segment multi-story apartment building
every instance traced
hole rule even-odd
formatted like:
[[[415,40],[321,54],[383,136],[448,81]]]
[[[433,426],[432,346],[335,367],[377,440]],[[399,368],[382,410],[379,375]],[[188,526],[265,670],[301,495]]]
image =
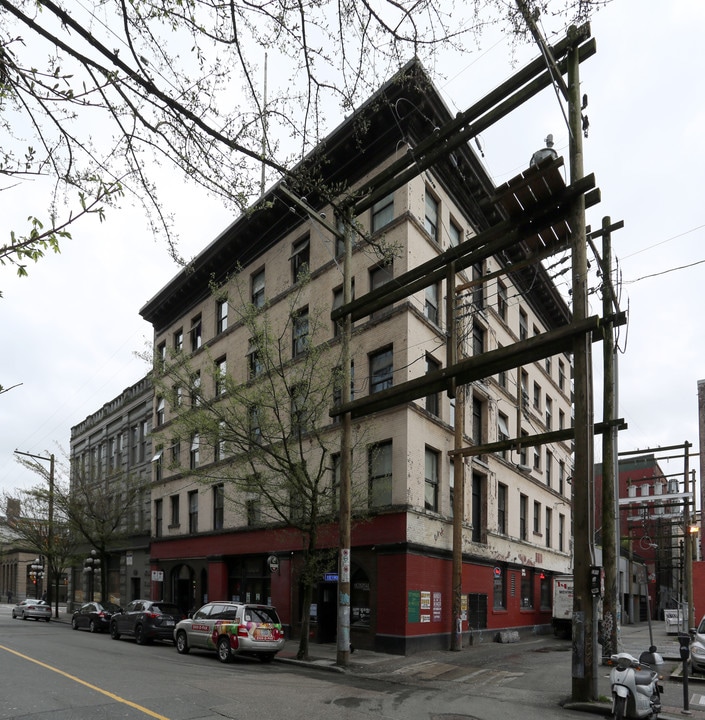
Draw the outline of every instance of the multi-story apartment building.
[[[126,605],[130,600],[150,595],[149,543],[151,530],[151,511],[150,490],[152,467],[152,440],[151,436],[154,390],[150,376],[146,376],[71,429],[71,492],[82,497],[92,509],[82,521],[86,531],[94,538],[92,544],[85,536],[79,538],[87,558],[93,550],[104,565],[100,572],[88,574],[83,566],[71,568],[70,602],[79,604],[90,598]],[[101,598],[100,573],[105,573],[107,597]]]
[[[388,408],[356,421],[365,438],[353,448],[352,470],[367,514],[352,528],[352,644],[402,653],[425,647],[446,647],[451,630],[451,573],[454,490],[453,461],[456,401],[440,393]],[[263,205],[241,216],[140,310],[153,327],[157,364],[183,356],[197,370],[201,393],[217,400],[220,372],[237,384],[252,382],[252,341],[240,317],[243,282],[248,289],[246,304],[270,313],[273,327],[292,324],[291,351],[285,362],[295,362],[301,336],[318,347],[336,348],[340,332],[331,321],[309,326],[315,308],[325,308],[324,318],[341,303],[341,245],[333,235],[289,202],[280,183],[266,194]],[[302,540],[280,523],[269,524],[255,511],[238,510],[219,474],[224,454],[196,433],[178,443],[171,436],[170,422],[183,397],[155,396],[155,464],[152,489],[152,569],[162,580],[152,590],[187,609],[207,599],[238,597],[275,603],[294,636],[299,632],[300,602],[298,571]],[[464,631],[551,625],[551,575],[571,571],[571,445],[563,442],[465,459],[463,558]],[[463,354],[472,356],[505,347],[570,322],[570,312],[540,262],[512,273],[509,266],[525,249],[517,246],[459,272],[458,283],[481,280],[456,303],[446,303],[447,281],[435,283],[354,322],[352,349],[355,399],[444,368],[449,329],[456,315],[464,328]],[[355,295],[360,296],[479,234],[504,217],[493,201],[494,185],[467,143],[401,185],[356,218],[357,237],[350,263]],[[410,64],[404,80],[393,79],[339,127],[301,167],[316,167],[320,185],[350,194],[452,117],[418,64]],[[571,359],[561,354],[492,375],[466,387],[464,444],[477,445],[570,427],[571,421]],[[319,640],[332,639],[335,633],[336,562],[318,582],[314,618]],[[315,186],[307,189],[305,202],[329,219],[335,217],[332,206]],[[370,249],[380,242],[394,249],[392,262],[382,262]],[[340,423],[331,417],[323,429],[329,438],[340,436]],[[336,546],[335,520],[318,544]],[[306,265],[311,278],[303,290],[296,281],[299,268]],[[335,491],[337,464],[330,457],[330,487]],[[293,296],[298,304],[291,323]]]

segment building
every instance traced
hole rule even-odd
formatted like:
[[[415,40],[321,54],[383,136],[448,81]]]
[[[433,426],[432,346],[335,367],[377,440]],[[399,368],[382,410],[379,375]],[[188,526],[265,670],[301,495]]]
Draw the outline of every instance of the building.
[[[687,596],[683,542],[684,532],[684,498],[688,492],[677,475],[665,473],[653,452],[621,458],[618,465],[619,521],[617,528],[624,554],[645,564],[647,576],[642,578],[632,577],[632,584],[648,586],[649,602],[653,618],[661,619],[663,610],[678,608]],[[637,593],[625,593],[621,599],[624,615],[632,620],[647,619],[646,595],[642,593],[640,606],[635,604]],[[595,468],[596,508],[596,523],[599,528],[603,504],[602,491],[602,464],[597,464]],[[620,578],[620,587],[625,588],[624,578]]]
[[[171,424],[182,403],[219,403],[225,375],[236,386],[257,381],[258,368],[247,326],[240,319],[244,306],[270,314],[272,327],[290,327],[290,353],[284,363],[294,366],[303,343],[330,350],[340,346],[339,330],[329,318],[331,309],[342,305],[341,245],[332,233],[288,199],[290,190],[279,182],[250,213],[244,213],[139,311],[153,325],[156,367],[175,361],[189,363],[192,386],[154,395],[155,460],[152,489],[152,592],[189,609],[208,599],[233,598],[274,602],[293,636],[300,632],[301,538],[283,524],[263,522],[260,497],[232,499],[221,477],[230,461],[216,439],[194,430],[190,437],[176,437]],[[451,585],[454,485],[452,460],[456,404],[446,393],[433,392],[354,421],[366,439],[353,449],[352,465],[366,514],[352,529],[352,641],[355,646],[401,653],[447,645],[451,629]],[[463,562],[464,633],[519,627],[550,627],[552,574],[571,572],[571,443],[567,441],[479,455],[465,459]],[[446,349],[454,315],[464,328],[461,356],[478,357],[570,324],[570,312],[543,266],[536,262],[511,271],[511,264],[529,256],[525,243],[517,242],[458,271],[454,283],[476,283],[455,302],[445,303],[453,289],[444,278],[355,320],[352,348],[355,399],[439,372],[447,366]],[[496,189],[469,145],[463,144],[356,215],[357,238],[351,263],[355,294],[359,297],[469,241],[508,217],[495,200]],[[324,187],[348,196],[453,118],[418,63],[412,62],[331,134],[292,174],[291,188],[318,217],[336,217]],[[466,386],[464,444],[478,446],[571,427],[571,359],[562,351],[518,367],[498,371]],[[337,565],[322,568],[313,603],[316,638],[322,642],[335,637]],[[320,531],[319,546],[337,547],[336,517]],[[333,416],[317,431],[339,447],[340,425]],[[335,495],[338,467],[332,453],[327,464],[331,494]],[[370,250],[377,243],[394,249],[392,262],[382,260]],[[302,179],[315,165],[318,183],[308,187]],[[305,288],[297,280],[302,266],[310,272]]]
[[[108,601],[124,605],[133,599],[148,596],[151,590],[149,568],[149,543],[151,528],[151,506],[150,495],[152,448],[151,434],[154,390],[151,380],[147,375],[71,429],[70,453],[71,465],[71,493],[89,508],[81,524],[85,530],[81,552],[90,558],[92,550],[102,565],[100,572],[86,572],[85,564],[72,568],[71,577],[70,602],[78,605],[91,599]],[[104,575],[107,597],[102,597],[101,575]]]

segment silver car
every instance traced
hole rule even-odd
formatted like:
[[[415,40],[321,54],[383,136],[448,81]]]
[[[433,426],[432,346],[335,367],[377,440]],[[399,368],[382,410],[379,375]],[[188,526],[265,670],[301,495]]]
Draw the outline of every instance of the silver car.
[[[38,620],[44,620],[48,623],[51,619],[52,611],[50,606],[44,600],[29,599],[25,599],[14,606],[12,610],[12,619],[19,617],[24,620],[31,618]]]
[[[690,659],[692,672],[705,673],[705,617],[703,617],[700,622],[698,627],[691,631],[690,654]]]
[[[231,661],[234,655],[252,655],[264,662],[270,662],[278,651],[284,646],[285,639],[280,620],[275,608],[271,606],[245,603],[245,604],[222,601],[206,603],[189,618],[181,621],[175,626],[174,639],[178,653],[188,653],[190,649],[199,649],[215,651],[220,661],[226,663]]]

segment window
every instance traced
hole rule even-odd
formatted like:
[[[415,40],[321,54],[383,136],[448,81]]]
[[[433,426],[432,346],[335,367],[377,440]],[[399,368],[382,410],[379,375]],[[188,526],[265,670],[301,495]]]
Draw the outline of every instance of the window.
[[[228,326],[228,302],[227,298],[222,300],[218,300],[216,304],[216,332],[219,334],[225,331]]]
[[[393,386],[393,357],[392,348],[386,348],[375,353],[369,356],[370,374],[370,394],[378,392]]]
[[[215,439],[214,448],[214,461],[217,462],[225,458],[226,454],[226,442],[224,438],[226,430],[226,424],[224,420],[218,422],[218,434]]]
[[[506,603],[505,582],[506,570],[498,566],[495,570],[493,586],[493,605],[494,609],[499,610],[505,609]]]
[[[374,446],[368,451],[369,485],[369,507],[380,507],[390,505],[392,501],[392,442],[388,441]]]
[[[429,191],[426,187],[425,196],[425,208],[424,227],[434,241],[438,241],[439,202]]]
[[[520,540],[527,540],[528,536],[528,498],[525,494],[520,494]]]
[[[440,410],[439,397],[439,393],[434,393],[425,397],[425,407],[428,412],[436,416],[439,416]],[[440,369],[440,363],[430,356],[426,356],[426,375],[437,371]]]
[[[438,476],[439,456],[437,452],[426,447],[425,454],[425,481],[424,488],[425,490],[424,503],[425,510],[438,511],[438,491],[439,481]]]
[[[307,386],[303,383],[292,386],[290,390],[291,396],[290,418],[291,426],[291,430],[293,434],[301,434],[306,432],[309,428],[309,415],[307,411],[307,401],[308,397]]]
[[[201,318],[200,314],[192,319],[191,324],[190,337],[191,351],[195,351],[201,347],[202,343],[202,327]]]
[[[301,356],[307,350],[309,341],[309,318],[308,307],[305,307],[296,313],[292,320],[292,343],[293,345],[292,354],[294,358]]]
[[[309,240],[308,236],[294,244],[291,259],[292,281],[294,284],[299,280],[301,275],[307,274],[309,269],[310,251]]]
[[[498,374],[498,383],[501,388],[507,389],[507,374],[506,370],[500,370]],[[503,346],[500,344],[498,344],[498,349],[502,349]]]
[[[524,609],[531,609],[534,605],[534,571],[526,568],[522,568],[521,573],[521,607]]]
[[[183,331],[184,330],[180,329],[175,332],[173,337],[174,339],[174,348],[175,352],[180,352],[183,348]]]
[[[536,410],[540,412],[541,406],[541,390],[540,385],[536,382],[534,382],[533,387],[533,405]]]
[[[483,542],[483,530],[485,513],[483,513],[484,499],[484,488],[485,478],[481,475],[477,473],[473,473],[472,480],[472,504],[471,508],[472,520],[472,540],[479,543]]]
[[[189,522],[189,533],[194,534],[198,532],[198,491],[190,491],[188,494]]]
[[[177,468],[180,463],[180,442],[178,438],[173,438],[171,445],[171,459],[172,465],[177,466]]]
[[[551,547],[552,523],[552,509],[547,507],[545,510],[545,533],[546,537],[545,539],[546,543],[546,547]]]
[[[559,410],[559,418],[558,429],[562,431],[565,427],[565,414],[563,410]]]
[[[559,513],[559,526],[558,547],[559,551],[565,551],[565,515]]]
[[[558,490],[561,495],[564,494],[565,469],[565,463],[561,460],[558,465],[559,466],[558,477]]]
[[[472,269],[472,280],[477,283],[472,289],[472,300],[474,309],[479,310],[483,310],[485,306],[484,303],[484,284],[482,280],[483,274],[483,266],[481,262],[473,264]]]
[[[550,356],[545,358],[545,370],[549,377],[551,376],[552,370],[552,359]]]
[[[451,514],[454,512],[454,488],[455,470],[454,461],[452,458],[449,464],[449,499]]]
[[[393,193],[390,194],[373,204],[371,211],[371,232],[375,232],[390,222],[394,217]]]
[[[260,524],[261,520],[261,504],[259,499],[247,499],[246,504],[247,522],[248,526],[256,526]]]
[[[545,468],[546,476],[546,485],[550,488],[552,485],[552,475],[553,457],[553,453],[547,449],[546,454],[546,470]]]
[[[484,403],[478,398],[473,396],[472,403],[472,432],[471,436],[472,440],[475,445],[482,445],[484,433],[483,430],[483,413]]]
[[[390,281],[393,277],[393,263],[389,263],[384,265],[377,265],[370,269],[370,291],[373,291]],[[388,307],[377,311],[371,314],[370,318],[377,318],[388,312],[390,308]]]
[[[260,375],[263,371],[263,366],[260,354],[259,349],[254,340],[250,340],[250,344],[248,352],[248,367],[249,377],[251,380]]]
[[[178,494],[170,496],[171,514],[170,524],[169,527],[179,527],[180,523],[180,497]]]
[[[520,382],[522,402],[522,410],[526,413],[529,408],[528,379],[528,374],[525,370],[521,370],[520,377]]]
[[[255,308],[262,308],[265,303],[265,271],[262,269],[252,275],[251,282],[251,301]]]
[[[498,483],[498,490],[497,499],[498,505],[497,528],[499,533],[504,535],[507,531],[507,486],[501,483]]]
[[[163,537],[163,503],[162,499],[157,499],[154,503],[154,531],[155,537]]]
[[[558,365],[558,384],[561,391],[565,392],[566,375],[565,374],[565,366],[563,362],[559,360]]]
[[[333,310],[340,308],[343,304],[344,294],[344,289],[342,286],[333,290],[333,304],[332,306]],[[344,318],[341,319],[333,323],[333,333],[334,337],[340,336],[344,325]],[[351,294],[354,299],[355,296],[354,278],[351,283]]]
[[[507,318],[507,313],[508,299],[506,286],[500,281],[498,281],[497,288],[497,312],[501,319],[506,322]]]
[[[153,465],[154,471],[154,481],[158,483],[162,481],[163,459],[163,446],[159,445],[156,452],[151,461]]]
[[[519,339],[522,341],[528,339],[528,317],[526,313],[523,309],[519,309]]]
[[[251,405],[248,412],[249,432],[250,442],[253,444],[261,444],[262,440],[262,433],[260,424],[258,407],[255,405]]]
[[[525,468],[529,467],[528,466],[527,455],[527,446],[522,444],[520,447],[519,452],[520,460],[519,464]],[[520,437],[524,438],[528,437],[528,432],[523,430],[520,433]]]
[[[157,346],[156,361],[156,366],[157,372],[164,372],[166,365],[167,357],[166,342],[162,342]]]
[[[159,396],[156,402],[156,422],[157,426],[163,425],[165,420],[165,401],[163,397]]]
[[[227,367],[226,358],[223,357],[215,361],[215,392],[216,396],[220,396],[226,394],[226,385]]]
[[[181,407],[183,403],[183,388],[177,385],[172,388],[172,400],[175,407]]]
[[[533,447],[533,467],[535,471],[540,471],[541,467],[541,446],[537,445]]]
[[[438,284],[435,283],[425,288],[425,296],[424,313],[427,319],[435,325],[439,325],[439,308],[438,303],[439,291]]]
[[[201,381],[200,372],[197,371],[192,377],[191,398],[191,403],[193,407],[200,406],[201,402]]]
[[[545,399],[545,422],[547,431],[552,429],[552,399],[547,395]]]
[[[200,460],[200,438],[198,433],[194,433],[191,438],[190,453],[190,469],[195,469],[199,466]]]
[[[479,323],[475,322],[473,325],[473,356],[478,356],[484,353],[485,345],[485,330]]]
[[[334,371],[333,390],[333,405],[337,406],[341,405],[343,401],[342,382],[343,375],[342,371],[342,367],[338,366]],[[355,395],[354,376],[354,362],[350,362],[350,400],[354,400]],[[341,416],[336,416],[331,422],[337,423],[341,422]]]
[[[333,453],[331,456],[331,511],[334,515],[338,513],[339,509],[341,474],[341,457],[340,453]]]
[[[449,231],[448,229],[450,246],[454,247],[458,245],[462,242],[462,229],[451,220],[449,224]]]
[[[540,502],[534,501],[533,508],[533,530],[534,534],[540,534],[540,523],[541,507]]]
[[[498,441],[501,442],[509,440],[508,416],[500,412],[498,414],[497,437]],[[500,453],[502,458],[506,459],[507,455],[507,451],[503,449]]]
[[[213,529],[218,530],[223,528],[224,516],[224,484],[219,484],[214,486],[213,487]]]

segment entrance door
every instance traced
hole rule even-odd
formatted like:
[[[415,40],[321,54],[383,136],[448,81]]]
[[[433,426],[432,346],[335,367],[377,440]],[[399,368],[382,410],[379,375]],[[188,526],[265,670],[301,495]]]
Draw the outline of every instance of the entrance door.
[[[318,642],[323,643],[328,643],[335,642],[337,633],[337,582],[321,582],[318,587],[318,610],[317,614],[318,628]]]
[[[486,594],[472,593],[468,595],[468,624],[470,630],[487,629],[487,603],[488,597]]]

